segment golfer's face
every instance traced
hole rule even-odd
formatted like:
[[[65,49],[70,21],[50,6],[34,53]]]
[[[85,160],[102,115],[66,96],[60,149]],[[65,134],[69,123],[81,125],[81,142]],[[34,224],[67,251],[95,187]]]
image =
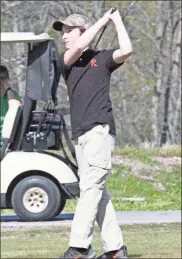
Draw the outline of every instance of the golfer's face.
[[[62,32],[63,35],[62,38],[63,41],[66,49],[70,49],[74,44],[76,40],[80,37],[80,32],[79,28],[74,28],[67,26],[63,25]]]

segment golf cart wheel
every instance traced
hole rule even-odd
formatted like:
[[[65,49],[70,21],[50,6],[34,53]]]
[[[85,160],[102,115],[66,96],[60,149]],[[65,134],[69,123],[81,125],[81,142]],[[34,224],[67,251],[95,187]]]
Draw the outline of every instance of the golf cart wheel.
[[[62,198],[61,201],[61,203],[58,211],[57,212],[56,216],[58,216],[63,210],[66,204],[66,199]]]
[[[31,176],[24,179],[17,184],[14,189],[12,193],[11,202],[12,202],[12,206],[16,213],[22,220],[29,221],[41,221],[50,220],[54,218],[57,214],[60,208],[61,200],[61,194],[58,188],[54,182],[49,179],[45,177],[39,176]]]

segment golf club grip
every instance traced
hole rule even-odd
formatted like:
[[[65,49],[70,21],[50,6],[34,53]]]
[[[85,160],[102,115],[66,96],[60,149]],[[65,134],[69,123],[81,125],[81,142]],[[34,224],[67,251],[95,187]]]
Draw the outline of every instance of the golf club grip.
[[[96,48],[103,34],[107,27],[107,25],[105,25],[103,29],[97,42],[94,47],[94,50]],[[110,13],[114,13],[117,9],[118,8],[112,8],[112,12]]]
[[[112,14],[118,9],[116,8],[112,8],[112,10],[111,14]]]

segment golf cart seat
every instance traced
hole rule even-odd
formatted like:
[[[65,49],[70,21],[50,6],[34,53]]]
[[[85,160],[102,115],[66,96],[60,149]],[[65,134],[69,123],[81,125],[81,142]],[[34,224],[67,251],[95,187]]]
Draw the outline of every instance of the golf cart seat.
[[[4,121],[2,131],[2,137],[3,145],[1,149],[1,155],[0,159],[2,160],[6,154],[9,150],[13,151],[13,145],[15,142],[19,127],[20,122],[21,124],[21,119],[23,111],[23,107],[21,106],[17,106],[15,107],[11,107],[13,108],[9,109],[4,119]]]

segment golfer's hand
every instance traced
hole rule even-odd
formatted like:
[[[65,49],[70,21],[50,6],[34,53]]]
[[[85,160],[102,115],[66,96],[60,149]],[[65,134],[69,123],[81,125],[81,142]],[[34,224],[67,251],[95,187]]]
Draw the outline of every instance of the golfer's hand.
[[[119,10],[118,9],[114,12],[109,14],[109,20],[111,20],[115,23],[113,24],[116,24],[121,21],[122,18],[121,17]]]
[[[108,25],[108,24],[112,19],[111,20],[110,16],[113,10],[113,8],[111,8],[108,12],[107,10],[107,14],[106,12],[102,18],[103,24],[103,26]]]

